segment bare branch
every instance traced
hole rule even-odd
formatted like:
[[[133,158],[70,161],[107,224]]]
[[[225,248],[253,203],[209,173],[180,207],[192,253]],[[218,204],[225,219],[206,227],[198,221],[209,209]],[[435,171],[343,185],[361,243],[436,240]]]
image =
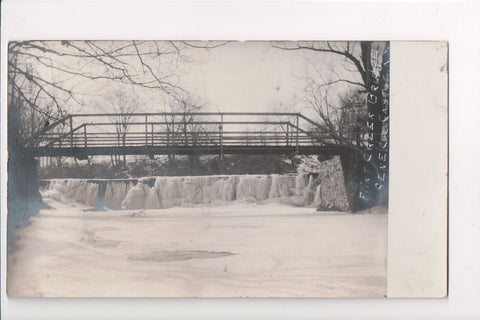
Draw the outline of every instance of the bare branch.
[[[364,55],[360,59],[354,56],[350,51],[350,44],[348,41],[346,48],[343,50],[338,49],[338,47],[334,47],[331,42],[327,41],[326,44],[327,48],[316,47],[314,43],[312,43],[309,45],[303,45],[298,42],[288,42],[288,45],[284,42],[272,42],[272,47],[283,50],[308,50],[318,52],[335,54],[343,56],[350,61],[355,65],[362,78],[363,82],[362,86],[365,87],[367,80],[366,68],[365,64]],[[291,44],[293,46],[289,46]]]
[[[233,42],[231,41],[225,41],[218,44],[211,44],[211,42],[208,42],[204,45],[203,46],[199,45],[194,45],[187,41],[180,41],[187,46],[194,48],[205,49],[212,49],[227,45],[227,44]]]

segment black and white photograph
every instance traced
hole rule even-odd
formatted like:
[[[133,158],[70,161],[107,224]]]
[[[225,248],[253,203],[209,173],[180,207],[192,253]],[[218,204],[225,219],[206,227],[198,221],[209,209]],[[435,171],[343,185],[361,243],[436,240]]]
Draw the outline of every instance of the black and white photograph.
[[[261,1],[133,1],[129,0],[63,1],[3,0],[1,7],[0,221],[1,245],[1,318],[10,319],[286,319],[477,319],[478,315],[480,255],[479,166],[480,102],[479,49],[479,4],[472,1],[455,2]]]
[[[13,297],[387,297],[387,268],[390,141],[390,72],[390,41],[321,41],[59,40],[11,40],[8,44],[8,147],[7,294]]]

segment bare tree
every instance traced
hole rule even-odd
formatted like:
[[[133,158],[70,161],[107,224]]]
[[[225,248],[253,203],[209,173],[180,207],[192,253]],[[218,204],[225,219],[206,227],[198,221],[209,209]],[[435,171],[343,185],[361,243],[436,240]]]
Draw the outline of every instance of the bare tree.
[[[128,130],[129,130],[133,114],[139,110],[142,106],[139,97],[132,86],[131,92],[121,89],[116,89],[108,96],[102,104],[97,104],[97,107],[105,113],[113,113],[114,115],[110,116],[110,120],[114,123],[117,136],[117,147],[126,147],[126,139]],[[120,156],[117,154],[111,156],[112,165],[117,166],[120,164]],[[124,153],[122,164],[126,166],[126,156]]]
[[[364,142],[367,132],[367,128],[365,124],[367,120],[367,111],[365,105],[365,94],[360,90],[352,89],[336,97],[330,93],[330,86],[323,86],[319,87],[311,84],[307,86],[304,100],[306,104],[319,118],[319,127],[313,129],[329,133],[332,137],[338,143],[349,145],[353,147],[366,147]]]
[[[322,84],[326,86],[338,83],[345,83],[362,87],[366,90],[368,82],[368,73],[371,69],[371,65],[370,61],[372,49],[372,42],[365,41],[361,42],[356,42],[346,41],[348,42],[318,41],[279,41],[271,43],[273,47],[285,50],[306,50],[324,54],[333,54],[344,58],[344,63],[343,68],[350,73],[347,77],[344,72],[342,74],[333,70],[332,71],[337,77]]]
[[[26,107],[31,109],[44,119],[45,124],[49,124],[62,118],[77,107],[82,107],[85,103],[84,98],[89,95],[92,87],[84,87],[94,81],[99,88],[104,84],[112,81],[164,93],[170,96],[183,96],[186,92],[179,84],[179,71],[182,63],[190,61],[188,54],[197,48],[206,49],[211,49],[225,44],[226,42],[209,42],[163,41],[10,41],[8,51],[8,73],[9,95],[10,101],[21,99]],[[44,132],[42,127],[38,133]]]
[[[345,113],[345,106],[341,106],[343,97],[339,99],[340,103],[333,103],[332,95],[335,95],[333,87],[340,84],[350,87],[347,91],[347,95],[351,95],[354,91],[357,94],[364,94],[367,92],[369,71],[371,67],[370,59],[372,50],[372,42],[366,42],[295,41],[279,41],[271,43],[273,47],[284,50],[304,50],[314,52],[323,55],[334,55],[342,58],[340,66],[329,66],[328,77],[324,75],[325,71],[317,65],[311,65],[316,76],[309,76],[307,80],[308,84],[305,90],[305,99],[308,106],[313,109],[320,119],[323,129],[334,135],[339,135],[342,113]],[[342,139],[344,143],[349,143],[348,139]],[[366,98],[364,101],[366,107]]]
[[[38,145],[39,137],[43,135],[52,127],[62,123],[70,113],[82,108],[95,91],[112,82],[129,85],[174,97],[186,93],[179,84],[179,71],[184,62],[189,62],[189,53],[193,50],[214,48],[225,43],[200,43],[165,41],[10,41],[8,49],[8,93],[9,185],[9,194],[23,196],[36,192],[35,171],[29,172],[20,168],[35,168],[35,162],[31,149]]]
[[[198,123],[202,118],[194,113],[202,111],[205,107],[203,103],[196,97],[189,94],[185,94],[180,97],[170,97],[165,105],[164,112],[171,113],[175,113],[175,115],[164,114],[164,120],[166,124],[163,130],[165,131],[166,135],[167,145],[171,146],[188,145],[196,146],[199,142],[198,139],[200,134],[205,131],[205,127]],[[198,165],[198,157],[191,155],[190,160],[192,166]],[[168,158],[171,166],[175,166],[175,155],[169,155]],[[205,137],[203,134],[202,139]]]
[[[386,202],[388,195],[388,129],[389,110],[388,106],[389,94],[389,44],[384,42],[371,42],[367,41],[357,42],[325,42],[311,41],[283,42],[272,42],[272,46],[284,50],[305,50],[314,52],[324,55],[329,55],[342,58],[343,64],[340,70],[331,68],[330,73],[334,78],[326,79],[319,83],[311,80],[308,96],[309,103],[319,116],[324,130],[328,132],[342,143],[349,145],[361,153],[364,161],[368,163],[364,168],[364,178],[360,183],[359,197],[368,205],[373,205]],[[329,88],[340,83],[350,85],[352,89],[364,95],[364,104],[367,118],[363,121],[361,113],[356,115],[364,122],[363,129],[351,127],[357,131],[366,133],[364,143],[360,142],[357,136],[353,141],[344,135],[341,128],[345,123],[345,118],[357,123],[359,119],[350,119],[356,108],[344,108],[348,105],[352,106],[353,100],[343,99],[342,106],[335,106],[330,103],[328,94]],[[356,147],[362,145],[361,150]]]

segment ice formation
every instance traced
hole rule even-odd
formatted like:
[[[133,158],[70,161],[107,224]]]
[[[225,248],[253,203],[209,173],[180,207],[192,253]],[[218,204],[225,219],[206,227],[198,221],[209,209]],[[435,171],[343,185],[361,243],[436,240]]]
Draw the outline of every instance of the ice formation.
[[[104,207],[112,209],[150,209],[167,208],[179,206],[192,206],[233,201],[243,201],[256,202],[269,201],[286,203],[298,206],[333,206],[346,209],[343,180],[339,174],[323,174],[315,175],[307,173],[299,173],[295,175],[234,175],[167,177],[153,177],[138,179],[112,180],[85,180],[81,179],[47,180],[48,189],[43,191],[43,195],[62,202],[75,201],[86,205],[100,208]]]
[[[127,194],[125,198],[122,202],[121,207],[123,209],[142,209],[144,208],[146,204],[145,200],[146,196],[146,189],[148,188],[145,188],[143,183],[139,182],[139,183],[130,189]]]
[[[133,187],[133,182],[126,183],[128,182],[122,182],[112,181],[107,183],[104,197],[104,204],[108,207],[114,209],[120,209],[123,200],[126,196],[129,189]]]
[[[99,186],[95,184],[90,183],[86,180],[76,179],[69,179],[65,180],[52,180],[45,195],[55,200],[62,202],[68,202],[68,199],[71,199],[89,206],[93,206],[97,201],[98,196],[99,192]]]

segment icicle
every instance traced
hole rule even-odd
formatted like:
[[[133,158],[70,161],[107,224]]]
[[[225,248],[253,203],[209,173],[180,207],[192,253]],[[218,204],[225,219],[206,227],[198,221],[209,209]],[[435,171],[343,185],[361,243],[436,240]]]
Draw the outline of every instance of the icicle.
[[[44,196],[48,196],[59,201],[66,202],[73,200],[91,206],[96,205],[100,192],[100,186],[105,186],[101,205],[114,209],[153,209],[209,204],[215,201],[233,201],[237,200],[260,201],[271,199],[275,202],[288,203],[300,206],[314,205],[316,206],[323,205],[325,201],[332,203],[339,207],[346,201],[342,197],[337,198],[336,191],[340,174],[334,175],[329,173],[338,169],[333,167],[333,163],[325,162],[321,164],[328,170],[321,172],[319,177],[302,173],[295,175],[245,175],[182,177],[168,177],[146,178],[139,179],[135,186],[133,180],[118,180],[101,183],[78,179],[62,180],[52,180],[42,193]],[[322,184],[317,187],[318,179],[322,179]],[[150,187],[153,178],[154,186]]]
[[[149,188],[148,192],[146,194],[145,205],[145,209],[157,209],[161,208],[160,202],[158,197],[157,193],[154,188]]]

